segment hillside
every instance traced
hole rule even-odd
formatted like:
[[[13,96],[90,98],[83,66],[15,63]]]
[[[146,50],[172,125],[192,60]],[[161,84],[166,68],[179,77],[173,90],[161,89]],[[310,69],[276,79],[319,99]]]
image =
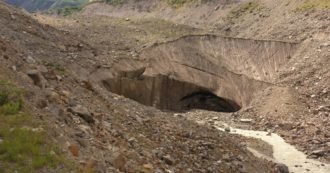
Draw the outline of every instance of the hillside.
[[[254,119],[255,123],[251,128],[266,130],[272,129],[280,133],[302,150],[314,157],[321,156],[312,152],[323,151],[321,155],[328,160],[329,158],[327,142],[329,103],[329,39],[330,26],[329,13],[330,13],[328,0],[310,1],[285,1],[258,0],[246,2],[239,3],[223,1],[204,1],[197,5],[188,1],[179,7],[174,7],[170,4],[147,1],[127,1],[119,5],[106,6],[95,3],[88,6],[82,12],[88,17],[93,15],[124,18],[128,18],[134,21],[143,18],[156,18],[204,29],[211,33],[222,36],[257,40],[279,41],[289,43],[299,43],[297,49],[290,55],[281,56],[287,59],[279,59],[273,56],[265,69],[263,61],[254,64],[253,58],[257,55],[265,56],[269,53],[277,53],[275,45],[268,47],[261,43],[255,49],[245,52],[245,46],[239,48],[243,51],[234,52],[240,44],[229,43],[234,47],[229,49],[215,48],[209,44],[221,44],[221,42],[197,42],[198,55],[202,58],[209,56],[224,61],[224,66],[236,74],[247,75],[255,79],[270,82],[274,85],[260,93],[253,99],[251,104],[238,113],[240,117],[246,117]],[[171,47],[178,47],[186,51],[176,57],[190,57],[189,51],[196,50],[196,46],[192,45],[187,48],[181,48],[181,45],[190,45],[191,39],[179,39],[176,43],[168,42],[162,56],[174,59],[179,50],[175,50]],[[223,56],[231,56],[228,51],[237,54],[233,61],[223,60]],[[242,60],[240,56],[246,56],[252,59]],[[173,54],[165,51],[173,49]],[[211,90],[217,92],[214,86]],[[260,46],[266,51],[259,50]],[[226,50],[224,53],[217,50]],[[210,52],[203,53],[206,49]],[[252,57],[248,54],[253,52]],[[290,130],[295,131],[293,135]],[[244,87],[249,91],[249,87]],[[201,117],[206,116],[202,113]],[[318,140],[311,143],[312,140]]]
[[[0,124],[0,129],[8,129],[0,133],[0,162],[0,172],[26,171],[31,172],[137,172],[149,173],[194,172],[230,173],[234,172],[257,173],[287,173],[289,168],[291,172],[306,172],[326,173],[330,171],[329,119],[330,103],[330,13],[328,0],[306,1],[273,0],[235,1],[212,1],[123,0],[106,3],[97,2],[87,5],[79,12],[64,17],[41,14],[30,14],[0,2],[0,57],[1,61],[0,76],[0,121],[9,123]],[[26,137],[12,140],[9,127],[14,125],[17,130],[26,130],[35,143],[39,144],[28,160],[30,145],[14,152],[9,151],[11,143],[16,141],[16,147],[26,142]],[[22,116],[30,119],[25,123],[13,121]],[[276,145],[281,140],[286,141],[289,148]],[[289,155],[294,147],[300,150],[299,154]],[[39,6],[32,3],[24,2],[33,9]],[[264,134],[266,139],[274,140],[275,144],[260,138]],[[247,138],[252,132],[258,133],[252,138]],[[248,135],[240,132],[245,130],[251,130]],[[22,152],[24,159],[19,159]]]
[[[82,5],[87,3],[91,1],[92,0],[3,0],[7,3],[26,10],[32,12],[39,11],[43,11],[53,9],[58,9],[66,7],[73,7]]]
[[[1,170],[8,172],[27,170],[29,172],[69,172],[67,168],[73,172],[79,170],[86,173],[92,171],[99,172],[152,172],[156,170],[162,170],[185,171],[190,170],[201,171],[207,168],[212,171],[221,172],[236,172],[248,170],[250,172],[262,172],[270,169],[271,163],[258,159],[241,147],[240,140],[224,133],[220,133],[216,130],[199,125],[182,117],[175,116],[171,113],[163,112],[147,107],[117,96],[111,93],[100,93],[85,76],[105,65],[99,58],[105,57],[102,49],[97,46],[93,48],[88,44],[71,34],[37,22],[27,14],[1,3],[0,9],[1,35],[1,79],[9,81],[28,92],[24,99],[25,106],[33,121],[40,121],[44,124],[42,128],[46,131],[47,139],[61,150],[55,152],[73,161],[73,166],[66,167],[64,162],[53,162],[58,165],[50,166],[51,160],[43,162],[40,166],[34,167],[27,163],[13,162],[2,156],[10,151],[1,150],[1,160],[5,165],[0,165]],[[7,142],[9,138],[1,134],[1,141]],[[217,163],[218,160],[228,159],[228,163]],[[198,160],[209,160],[196,164]],[[21,145],[23,139],[14,145]],[[0,116],[10,116],[1,112]],[[4,143],[0,143],[1,148]]]

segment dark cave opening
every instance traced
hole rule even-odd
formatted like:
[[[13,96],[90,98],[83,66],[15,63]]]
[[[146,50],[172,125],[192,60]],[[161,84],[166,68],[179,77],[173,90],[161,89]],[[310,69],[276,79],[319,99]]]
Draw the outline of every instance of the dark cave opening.
[[[182,110],[199,109],[220,112],[234,112],[238,111],[241,107],[233,101],[219,97],[216,95],[208,91],[201,91],[197,92],[194,92],[184,97],[180,100],[180,103],[182,107]]]
[[[188,111],[192,109],[200,109],[219,112],[234,112],[238,111],[241,107],[238,103],[234,101],[217,95],[210,91],[206,88],[196,85],[196,84],[178,80],[169,77],[165,75],[157,75],[152,77],[148,76],[143,76],[139,78],[118,77],[106,80],[102,82],[104,87],[109,91],[126,97],[148,106],[152,106],[164,111],[184,112]]]

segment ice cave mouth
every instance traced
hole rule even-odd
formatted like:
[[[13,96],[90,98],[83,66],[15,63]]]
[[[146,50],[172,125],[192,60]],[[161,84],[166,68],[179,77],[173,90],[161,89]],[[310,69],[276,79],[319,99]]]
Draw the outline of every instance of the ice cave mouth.
[[[153,106],[161,110],[166,111],[185,112],[194,109],[199,109],[220,112],[234,112],[238,111],[242,107],[234,101],[227,98],[220,97],[210,91],[206,88],[187,82],[176,80],[163,75],[158,75],[153,77],[141,76],[133,78],[125,77],[116,78],[110,79],[103,81],[103,86],[109,91],[121,95],[125,97],[136,101],[142,104],[149,106]]]
[[[186,36],[170,41],[154,44],[141,50],[136,58],[131,58],[122,59],[114,64],[110,69],[100,69],[90,77],[109,92],[121,95],[145,105],[155,107],[161,110],[178,111],[187,111],[193,109],[202,109],[221,112],[234,112],[248,106],[255,97],[256,93],[271,85],[278,76],[278,72],[282,66],[286,64],[290,58],[294,56],[299,44],[280,41],[273,41],[233,38],[221,37],[213,35],[196,35],[192,36]]]

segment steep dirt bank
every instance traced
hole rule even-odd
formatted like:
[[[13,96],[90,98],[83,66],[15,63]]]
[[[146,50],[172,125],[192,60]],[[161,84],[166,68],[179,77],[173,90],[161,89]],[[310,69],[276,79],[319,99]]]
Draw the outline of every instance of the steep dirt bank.
[[[93,87],[85,77],[97,69],[107,69],[102,60],[106,59],[113,49],[128,54],[128,51],[119,50],[120,46],[103,50],[96,45],[89,45],[72,34],[67,32],[57,30],[47,25],[39,24],[28,15],[13,8],[0,3],[0,41],[1,75],[27,90],[30,94],[25,98],[32,113],[41,120],[48,123],[50,127],[49,133],[54,140],[67,155],[71,159],[80,164],[81,169],[86,172],[93,170],[97,172],[244,172],[268,172],[271,168],[272,164],[254,157],[244,146],[241,139],[225,133],[220,133],[214,129],[199,125],[180,116],[175,116],[171,113],[165,113],[136,103],[109,92],[103,93]],[[45,168],[35,172],[67,172],[62,169],[56,170]]]

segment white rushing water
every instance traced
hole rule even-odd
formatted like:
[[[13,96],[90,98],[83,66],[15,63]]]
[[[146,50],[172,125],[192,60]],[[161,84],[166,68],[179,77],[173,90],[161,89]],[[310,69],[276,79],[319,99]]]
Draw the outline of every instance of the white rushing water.
[[[251,137],[263,140],[264,141],[273,147],[273,155],[274,159],[273,160],[279,163],[282,163],[288,166],[290,172],[293,173],[330,173],[330,165],[321,162],[313,159],[308,159],[306,155],[302,152],[298,151],[295,147],[285,142],[283,138],[276,134],[272,133],[271,135],[266,135],[269,133],[262,131],[245,130],[232,128],[230,130],[232,134],[238,134],[247,137]],[[263,155],[254,150],[253,153],[258,157],[263,157],[269,160],[269,157]],[[219,130],[224,131],[222,128],[218,128]]]

